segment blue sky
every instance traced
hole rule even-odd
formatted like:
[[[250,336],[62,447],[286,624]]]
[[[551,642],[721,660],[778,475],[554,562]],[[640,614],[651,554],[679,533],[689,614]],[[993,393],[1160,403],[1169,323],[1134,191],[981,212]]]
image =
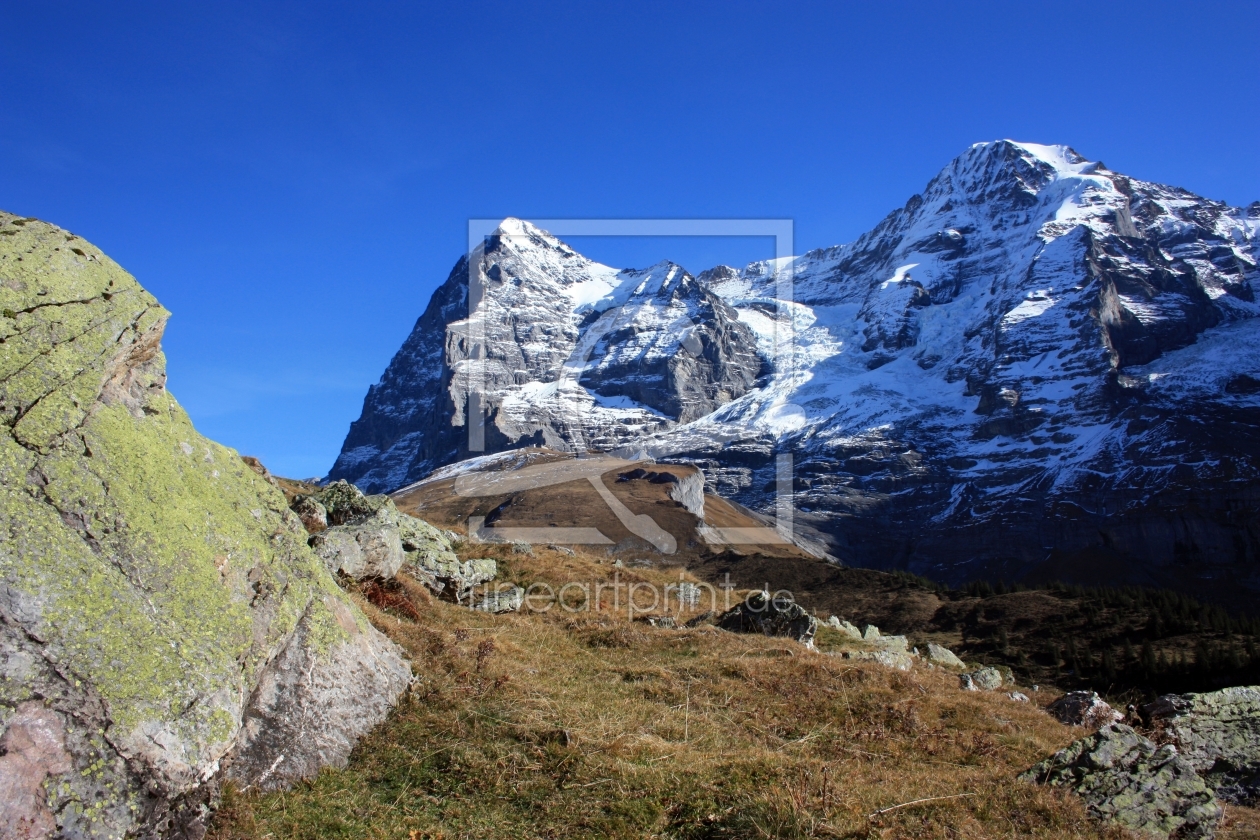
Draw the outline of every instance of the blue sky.
[[[329,468],[364,397],[462,251],[469,217],[776,217],[796,220],[796,251],[850,241],[903,202],[972,142],[1002,138],[1069,145],[1116,170],[1242,205],[1259,199],[1260,2],[651,3],[167,3],[18,4],[6,8],[0,46],[0,208],[53,221],[102,246],[174,312],[165,340],[172,389],[203,432],[292,476],[321,475]],[[669,257],[693,270],[769,256],[772,240],[573,240],[574,247],[610,264],[641,266]]]

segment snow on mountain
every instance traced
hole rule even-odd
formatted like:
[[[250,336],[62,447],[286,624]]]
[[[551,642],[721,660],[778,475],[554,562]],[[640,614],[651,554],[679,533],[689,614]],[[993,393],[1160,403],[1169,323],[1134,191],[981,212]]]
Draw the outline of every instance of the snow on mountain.
[[[621,449],[704,466],[711,488],[765,511],[773,510],[774,454],[795,453],[797,524],[828,541],[835,556],[858,564],[906,567],[957,580],[975,574],[1050,575],[1087,557],[1114,577],[1150,582],[1201,563],[1193,575],[1255,578],[1248,565],[1259,559],[1260,307],[1255,300],[1260,203],[1241,209],[1116,173],[1067,147],[1001,141],[974,145],[942,170],[925,189],[853,243],[739,268],[720,266],[693,278],[671,263],[626,272],[593,263],[529,224],[511,219],[471,257],[487,288],[475,314],[485,318],[484,362],[474,366],[465,293],[469,263],[460,261],[369,398],[331,475],[389,490],[466,456],[465,405],[473,367],[486,368],[487,451],[541,444],[563,449]],[[775,297],[790,278],[792,301]]]
[[[509,218],[453,270],[378,384],[369,389],[362,416],[353,425],[330,477],[347,477],[369,490],[394,489],[468,455],[467,394],[478,393],[487,415],[484,447],[490,451],[536,444],[568,450],[615,447],[669,425],[701,416],[753,386],[763,366],[752,331],[738,320],[736,313],[679,267],[666,261],[645,270],[619,270],[591,261],[528,222]],[[468,309],[470,265],[479,299],[471,315]]]

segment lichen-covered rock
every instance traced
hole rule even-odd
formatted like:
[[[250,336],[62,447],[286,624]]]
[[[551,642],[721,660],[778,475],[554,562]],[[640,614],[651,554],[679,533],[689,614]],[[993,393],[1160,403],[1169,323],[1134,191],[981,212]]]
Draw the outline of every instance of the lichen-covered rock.
[[[388,579],[394,577],[402,567],[406,559],[397,528],[370,520],[365,524],[334,526],[311,537],[310,545],[323,560],[330,571],[342,573],[357,580],[376,577]]]
[[[472,609],[492,613],[502,613],[520,611],[526,590],[514,585],[505,585],[487,593],[479,600],[470,605]]]
[[[1024,781],[1068,787],[1079,795],[1092,815],[1156,837],[1184,840],[1211,840],[1221,812],[1213,794],[1186,759],[1171,745],[1158,746],[1123,724],[1107,724],[1095,734],[1077,741],[1019,776]]]
[[[927,660],[933,664],[950,668],[964,668],[965,664],[948,648],[929,642],[927,646]]]
[[[451,553],[449,559],[430,552],[408,553],[406,569],[409,573],[445,599],[463,603],[471,597],[473,588],[493,580],[497,574],[497,562],[490,558],[475,558],[462,562]]]
[[[293,502],[290,507],[300,520],[308,533],[315,534],[323,531],[328,528],[327,510],[319,501],[309,496],[299,495]]]
[[[818,624],[818,620],[796,602],[786,599],[775,599],[766,591],[752,593],[742,602],[726,612],[718,619],[717,627],[734,632],[752,632],[772,636],[790,637],[812,647]]]
[[[354,485],[342,480],[333,482],[321,490],[314,498],[325,508],[328,523],[333,526],[338,525],[357,524],[374,516],[385,507],[396,512],[392,499],[385,495],[365,495]]]
[[[983,667],[967,674],[960,675],[960,682],[963,688],[970,690],[981,690],[990,691],[999,689],[1003,686],[1004,680],[1002,673],[995,667]]]
[[[1218,797],[1236,804],[1255,804],[1260,797],[1260,687],[1235,687],[1204,694],[1167,695],[1143,707],[1145,717],[1178,747],[1179,751],[1216,791]]]
[[[306,531],[287,507],[282,492],[229,450],[199,435],[166,388],[160,340],[168,313],[124,271],[88,243],[52,225],[0,213],[0,554],[0,717],[5,739],[16,742],[36,718],[49,733],[62,726],[69,768],[42,746],[45,805],[62,836],[144,836],[163,831],[196,835],[229,761],[242,784],[258,784],[249,768],[270,767],[279,757],[263,723],[252,736],[242,724],[244,717],[266,722],[329,700],[324,687],[334,682],[348,703],[329,705],[330,715],[289,719],[301,736],[290,739],[266,783],[278,784],[305,776],[320,764],[341,761],[356,738],[380,720],[410,679],[399,650],[367,624],[306,544]],[[279,673],[296,660],[302,670]],[[280,679],[285,690],[267,690]]]
[[[865,641],[872,642],[879,639],[881,634],[879,628],[876,626],[867,624],[862,630],[862,639]]]
[[[352,532],[343,528],[327,529],[311,537],[310,546],[321,559],[328,570],[333,573],[342,572],[348,575],[364,567],[361,549]]]
[[[1123,714],[1115,710],[1093,691],[1071,691],[1051,703],[1046,709],[1051,715],[1064,724],[1095,729],[1107,724],[1123,721]]]

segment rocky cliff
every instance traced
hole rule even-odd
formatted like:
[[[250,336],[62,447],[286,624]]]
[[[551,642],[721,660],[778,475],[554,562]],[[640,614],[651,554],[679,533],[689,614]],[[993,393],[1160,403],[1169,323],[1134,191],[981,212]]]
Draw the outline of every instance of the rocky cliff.
[[[50,224],[0,213],[0,679],[0,724],[7,753],[0,757],[0,788],[7,804],[0,836],[46,837],[197,836],[225,776],[244,786],[273,787],[311,775],[323,765],[343,763],[357,738],[384,717],[411,677],[400,650],[369,626],[306,544],[306,532],[279,492],[229,450],[199,435],[167,389],[160,340],[168,314],[133,278],[86,241]]]
[[[766,367],[752,331],[727,304],[675,264],[664,262],[647,269],[618,271],[585,258],[555,238],[525,222],[509,218],[468,257],[458,262],[377,384],[368,391],[361,417],[354,422],[329,478],[349,480],[369,491],[391,491],[469,455],[468,393],[478,394],[485,417],[484,451],[493,452],[534,444],[578,452],[631,444],[649,432],[696,420],[751,390]],[[470,270],[478,300],[471,317],[468,310]]]
[[[513,219],[471,259],[487,283],[470,316],[461,281],[470,263],[458,264],[378,386],[374,386],[331,474],[390,490],[466,456],[468,394],[486,393],[488,452],[538,443],[565,450],[596,446],[698,464],[714,490],[767,513],[774,509],[776,454],[793,453],[796,527],[825,539],[834,555],[851,564],[905,568],[953,582],[977,577],[1184,585],[1226,596],[1260,584],[1260,464],[1260,306],[1255,300],[1260,203],[1241,209],[1114,172],[1066,147],[1000,141],[974,145],[946,167],[924,189],[857,241],[793,258],[704,271],[693,281],[721,302],[690,309],[684,321],[657,307],[632,314],[624,306],[640,294],[641,274],[599,267],[543,233]],[[644,330],[591,330],[612,312],[658,331],[674,353],[701,332],[717,364],[690,366],[683,388],[645,354]],[[745,361],[750,339],[765,369]],[[670,402],[653,395],[704,395]],[[788,351],[774,349],[789,334]]]

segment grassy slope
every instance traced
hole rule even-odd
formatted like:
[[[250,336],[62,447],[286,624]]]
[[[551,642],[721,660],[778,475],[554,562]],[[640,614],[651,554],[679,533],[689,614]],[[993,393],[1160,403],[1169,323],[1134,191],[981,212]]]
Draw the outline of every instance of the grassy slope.
[[[212,829],[212,838],[701,837],[1125,837],[1089,822],[1078,802],[1057,792],[1013,782],[1015,774],[1078,735],[1035,708],[996,694],[963,693],[952,674],[922,669],[904,673],[811,652],[791,641],[726,633],[712,628],[660,630],[609,612],[484,615],[432,599],[405,578],[392,592],[371,591],[376,605],[361,601],[377,625],[408,650],[420,679],[388,723],[360,744],[347,769],[331,770],[285,794],[229,793]],[[533,558],[493,548],[506,565],[506,577],[522,582],[545,581],[678,581],[676,572],[622,569],[541,549]],[[921,798],[973,794],[910,806],[870,819],[875,811]]]

